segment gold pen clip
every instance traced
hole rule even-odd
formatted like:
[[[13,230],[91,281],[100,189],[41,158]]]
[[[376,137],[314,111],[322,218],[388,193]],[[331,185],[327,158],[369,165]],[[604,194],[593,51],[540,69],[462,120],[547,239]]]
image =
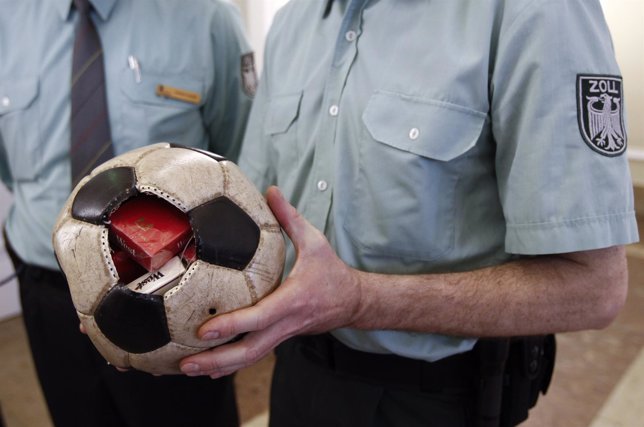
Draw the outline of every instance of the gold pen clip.
[[[156,95],[158,96],[176,100],[186,102],[193,104],[199,104],[201,100],[201,96],[199,93],[187,90],[176,88],[169,86],[160,84],[156,86]]]

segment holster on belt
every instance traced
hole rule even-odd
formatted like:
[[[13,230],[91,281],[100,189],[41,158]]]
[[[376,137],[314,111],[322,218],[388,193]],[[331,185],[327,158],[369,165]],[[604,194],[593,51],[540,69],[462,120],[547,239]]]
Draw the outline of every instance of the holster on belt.
[[[528,412],[536,403],[540,393],[546,394],[553,373],[556,350],[555,335],[520,337],[508,339],[487,339],[479,341],[478,346],[480,376],[477,394],[477,427],[509,427],[514,426],[528,418]]]

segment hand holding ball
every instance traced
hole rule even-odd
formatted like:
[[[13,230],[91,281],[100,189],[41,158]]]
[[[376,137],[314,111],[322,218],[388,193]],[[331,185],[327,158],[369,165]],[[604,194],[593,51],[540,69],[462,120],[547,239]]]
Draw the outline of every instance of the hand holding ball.
[[[198,327],[213,316],[253,305],[272,291],[280,282],[284,259],[284,242],[279,225],[262,196],[234,163],[207,152],[165,143],[160,143],[125,153],[99,166],[75,188],[63,209],[54,228],[53,242],[56,255],[69,284],[73,302],[83,326],[99,352],[113,365],[124,368],[130,367],[156,374],[180,373],[178,362],[184,357],[221,344],[224,340],[201,341],[196,334]],[[158,236],[154,221],[167,221],[174,223],[171,235]],[[125,235],[119,234],[117,223],[139,228],[141,234],[131,241],[123,238],[137,233],[125,227]],[[141,215],[128,222],[127,209]],[[146,217],[146,212],[157,215],[153,221]]]

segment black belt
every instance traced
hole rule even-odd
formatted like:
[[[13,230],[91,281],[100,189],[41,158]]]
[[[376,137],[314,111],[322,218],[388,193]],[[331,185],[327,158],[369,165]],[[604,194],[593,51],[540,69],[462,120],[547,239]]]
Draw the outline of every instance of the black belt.
[[[475,350],[455,355],[433,362],[429,362],[388,354],[377,354],[353,350],[340,342],[329,334],[311,336],[303,336],[294,338],[296,345],[300,346],[305,357],[341,375],[356,378],[364,381],[391,386],[408,387],[425,391],[457,391],[472,390],[477,386],[478,376],[478,360]]]

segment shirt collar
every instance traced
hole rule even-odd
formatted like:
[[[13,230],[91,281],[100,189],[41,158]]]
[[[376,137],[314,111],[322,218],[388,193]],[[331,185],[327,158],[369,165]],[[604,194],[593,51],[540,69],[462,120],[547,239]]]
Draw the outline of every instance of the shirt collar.
[[[101,19],[101,20],[106,21],[109,17],[111,12],[116,4],[117,0],[90,0],[90,2],[94,8],[97,14]],[[53,0],[56,8],[58,12],[63,20],[67,20],[69,18],[72,6],[72,0]]]
[[[326,5],[324,9],[323,15],[323,19],[326,19],[329,15],[333,7],[336,2],[335,0],[327,0]],[[365,4],[369,3],[369,0],[363,0],[364,5]],[[347,3],[351,4],[354,0],[351,0]]]

